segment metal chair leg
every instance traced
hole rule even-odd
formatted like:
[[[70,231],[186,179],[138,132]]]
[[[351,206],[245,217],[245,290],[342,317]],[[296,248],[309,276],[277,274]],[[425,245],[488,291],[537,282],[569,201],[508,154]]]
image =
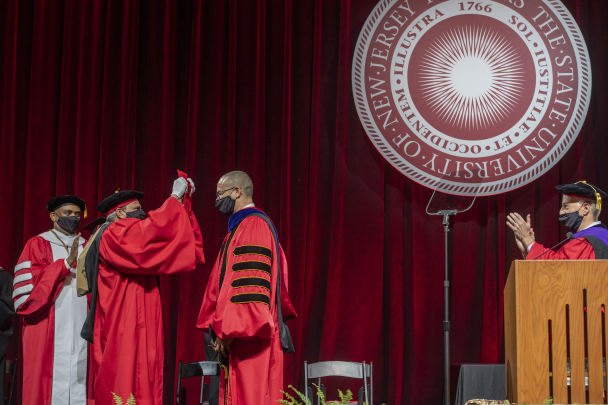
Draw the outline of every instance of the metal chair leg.
[[[205,380],[205,377],[204,374],[201,378],[201,383],[200,400],[200,405],[203,405],[204,399]]]
[[[311,400],[308,397],[308,372],[307,361],[304,361],[305,383],[305,396],[307,400]]]
[[[370,405],[373,405],[374,396],[373,395],[373,362],[370,362],[370,398]]]
[[[365,365],[366,365],[364,360],[362,363],[363,373],[364,390],[365,394],[365,401],[368,405],[369,403],[369,398],[367,386],[367,381]]]
[[[181,377],[182,371],[181,373],[182,367],[182,362],[180,359],[179,363],[178,374],[178,383],[177,388],[178,386],[177,392],[176,405],[182,405],[181,385]]]

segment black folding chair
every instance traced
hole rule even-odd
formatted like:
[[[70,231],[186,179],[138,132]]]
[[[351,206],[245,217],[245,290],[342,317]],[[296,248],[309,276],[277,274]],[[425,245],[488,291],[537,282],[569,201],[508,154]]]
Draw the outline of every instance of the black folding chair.
[[[321,382],[321,378],[330,377],[343,377],[359,379],[363,379],[363,387],[359,388],[357,405],[361,405],[365,402],[370,405],[373,405],[373,363],[367,364],[364,362],[360,363],[336,361],[329,361],[310,364],[304,362],[305,381],[306,387],[305,394],[307,399],[313,401],[313,389],[309,385],[308,379],[318,379],[317,384],[327,399],[325,386]],[[321,404],[320,398],[317,395],[317,405]],[[369,385],[367,381],[369,377]]]
[[[199,401],[200,405],[204,404],[205,395],[207,392],[207,398],[209,397],[208,392],[208,387],[205,383],[205,376],[220,376],[220,362],[207,361],[184,364],[180,361],[179,363],[178,376],[178,388],[177,392],[176,405],[185,405],[187,404],[185,387],[180,386],[182,378],[202,377],[201,382],[201,388]]]

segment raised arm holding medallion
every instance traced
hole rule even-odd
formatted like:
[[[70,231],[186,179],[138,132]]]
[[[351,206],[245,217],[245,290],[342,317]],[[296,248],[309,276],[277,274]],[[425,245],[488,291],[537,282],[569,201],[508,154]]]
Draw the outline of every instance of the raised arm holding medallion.
[[[156,276],[193,271],[198,263],[204,262],[202,236],[195,216],[184,208],[180,202],[188,188],[186,179],[177,179],[170,196],[159,209],[145,213],[141,204],[144,193],[131,190],[120,191],[106,198],[96,208],[105,215],[106,221],[95,234],[84,259],[88,289],[92,294],[92,305],[81,334],[93,345],[93,358],[94,378],[92,392],[96,404],[112,404],[117,396],[126,402],[131,399],[139,405],[161,405],[163,394],[164,343],[161,299]]]

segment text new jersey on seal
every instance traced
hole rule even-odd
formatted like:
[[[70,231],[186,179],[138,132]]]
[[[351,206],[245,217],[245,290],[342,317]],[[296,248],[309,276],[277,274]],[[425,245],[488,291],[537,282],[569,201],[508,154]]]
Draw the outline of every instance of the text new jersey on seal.
[[[389,162],[412,180],[431,188],[457,195],[492,195],[515,189],[538,178],[560,160],[578,136],[588,111],[591,92],[591,70],[587,48],[576,22],[560,0],[497,0],[473,1],[451,0],[381,0],[369,16],[360,34],[353,58],[352,79],[355,104],[361,121],[371,141]]]

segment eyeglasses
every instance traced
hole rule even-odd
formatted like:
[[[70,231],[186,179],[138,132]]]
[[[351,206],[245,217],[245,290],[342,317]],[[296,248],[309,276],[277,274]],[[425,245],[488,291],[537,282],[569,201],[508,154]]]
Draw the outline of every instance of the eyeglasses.
[[[223,190],[216,192],[216,199],[220,199],[221,196],[226,192],[234,189],[238,187],[236,186],[225,190]]]

